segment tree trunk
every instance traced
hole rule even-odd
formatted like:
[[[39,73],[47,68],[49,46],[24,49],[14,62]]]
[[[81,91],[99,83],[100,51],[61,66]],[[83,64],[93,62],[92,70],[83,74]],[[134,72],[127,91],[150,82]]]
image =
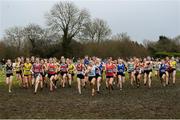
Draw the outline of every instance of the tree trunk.
[[[65,34],[63,36],[63,40],[62,44],[63,54],[65,57],[69,57],[71,53],[70,49],[71,50],[70,48],[70,44],[72,39],[70,38],[68,38],[66,31]]]

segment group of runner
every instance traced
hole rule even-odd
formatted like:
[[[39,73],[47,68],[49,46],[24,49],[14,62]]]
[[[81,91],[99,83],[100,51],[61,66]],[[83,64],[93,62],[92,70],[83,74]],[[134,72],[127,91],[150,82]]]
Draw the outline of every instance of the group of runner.
[[[103,60],[97,57],[91,57],[86,56],[82,59],[74,60],[69,58],[65,58],[62,56],[60,60],[54,58],[44,59],[36,57],[27,58],[19,57],[13,62],[9,59],[7,61],[5,65],[6,83],[9,88],[10,93],[12,88],[13,75],[16,75],[16,78],[19,82],[19,86],[23,88],[28,88],[34,86],[34,94],[36,94],[39,86],[42,90],[44,86],[48,86],[51,92],[57,89],[57,83],[59,82],[60,86],[64,88],[67,84],[70,88],[73,80],[77,79],[77,90],[80,95],[82,87],[86,87],[86,86],[89,81],[92,90],[91,94],[93,97],[96,93],[100,93],[100,87],[103,79],[104,81],[105,79],[106,87],[109,91],[109,92],[113,90],[113,86],[116,84],[119,89],[122,90],[124,81],[127,74],[131,84],[131,85],[138,87],[140,86],[140,81],[143,80],[145,86],[148,86],[148,88],[151,88],[152,74],[155,70],[155,75],[159,77],[161,82],[164,87],[168,85],[171,77],[172,79],[172,83],[175,84],[176,78],[176,65],[177,63],[173,56],[171,59],[167,57],[161,60],[157,59],[158,60],[153,60],[149,57],[143,59],[134,57],[126,61],[120,58],[113,60],[111,56],[107,59]]]

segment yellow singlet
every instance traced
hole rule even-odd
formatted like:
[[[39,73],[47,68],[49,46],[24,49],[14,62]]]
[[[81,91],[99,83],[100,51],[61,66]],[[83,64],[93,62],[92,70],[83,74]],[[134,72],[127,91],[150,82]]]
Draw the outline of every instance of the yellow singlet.
[[[68,72],[70,73],[74,73],[74,68],[75,68],[74,64],[70,64],[69,66],[68,64]]]
[[[32,64],[30,63],[25,63],[23,68],[24,72],[24,75],[31,75],[31,71],[30,71],[32,67]]]
[[[176,63],[177,65],[176,61],[172,61],[171,60],[170,65],[172,68],[176,68]]]
[[[16,72],[21,70],[21,67],[19,62],[16,62],[15,65],[15,70]]]

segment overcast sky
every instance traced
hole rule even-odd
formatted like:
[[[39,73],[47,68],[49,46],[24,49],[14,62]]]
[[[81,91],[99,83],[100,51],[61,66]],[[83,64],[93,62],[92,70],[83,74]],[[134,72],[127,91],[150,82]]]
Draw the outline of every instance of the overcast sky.
[[[175,37],[180,34],[180,0],[71,0],[80,8],[86,8],[90,12],[92,19],[97,17],[103,19],[107,21],[111,29],[113,34],[125,32],[134,40],[141,42],[145,39],[157,40],[159,35],[165,35],[169,37]],[[14,26],[24,26],[30,23],[40,24],[44,28],[46,25],[45,14],[51,9],[54,4],[58,2],[57,0],[0,0],[0,38],[2,38],[5,29]]]

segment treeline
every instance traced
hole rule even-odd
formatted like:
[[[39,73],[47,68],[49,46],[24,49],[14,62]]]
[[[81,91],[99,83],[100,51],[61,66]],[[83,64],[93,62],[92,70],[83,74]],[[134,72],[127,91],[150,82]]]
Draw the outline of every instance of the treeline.
[[[150,55],[153,55],[155,57],[173,56],[179,56],[180,58],[180,36],[178,36],[174,38],[169,38],[165,36],[161,36],[160,35],[159,40],[155,41],[147,40],[144,41],[144,45],[147,49],[149,51]]]
[[[134,57],[132,56],[143,57],[149,55],[154,55],[158,52],[180,52],[179,46],[180,46],[179,37],[172,39],[165,37],[161,36],[157,42],[153,42],[149,40],[145,40],[143,44],[133,41],[126,33],[122,33],[115,35],[111,35],[111,30],[107,22],[103,20],[98,18],[92,19],[89,12],[85,9],[80,9],[75,5],[71,2],[60,2],[55,4],[49,12],[45,14],[47,25],[45,28],[35,24],[30,24],[26,26],[19,27],[19,26],[12,27],[6,30],[4,35],[0,42],[0,59],[5,58],[14,58],[18,56],[27,56],[25,57],[33,56],[37,56],[45,58],[54,57],[58,58],[63,55],[67,57],[82,57],[85,55],[94,56],[98,56],[104,58],[110,56],[115,58],[120,57]]]

